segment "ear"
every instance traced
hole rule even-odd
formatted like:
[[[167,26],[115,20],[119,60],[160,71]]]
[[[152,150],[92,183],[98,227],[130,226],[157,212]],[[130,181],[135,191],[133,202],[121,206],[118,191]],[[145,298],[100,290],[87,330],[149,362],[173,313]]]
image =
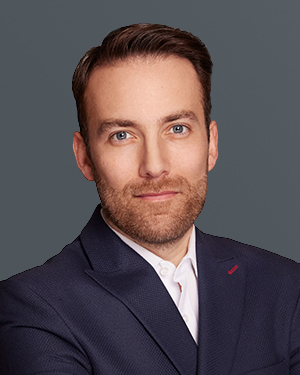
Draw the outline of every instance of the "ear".
[[[79,132],[75,132],[73,138],[73,149],[75,156],[77,164],[84,176],[87,180],[92,181],[94,180],[92,170],[92,166],[89,158],[87,154],[86,147],[83,139],[80,133]]]
[[[208,171],[212,170],[216,163],[218,156],[218,136],[217,123],[213,120],[210,124],[209,128],[210,136],[209,146],[208,155]]]

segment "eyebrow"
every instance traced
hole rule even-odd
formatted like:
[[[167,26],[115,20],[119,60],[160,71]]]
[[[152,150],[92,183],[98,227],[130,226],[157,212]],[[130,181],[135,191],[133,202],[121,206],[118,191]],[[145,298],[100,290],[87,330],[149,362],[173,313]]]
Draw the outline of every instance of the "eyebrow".
[[[180,111],[173,114],[171,114],[167,116],[160,120],[160,121],[162,124],[171,122],[176,121],[182,119],[189,119],[196,122],[199,122],[199,120],[195,113],[192,111]]]
[[[120,119],[109,119],[101,121],[98,125],[97,132],[98,137],[104,133],[104,132],[112,128],[121,127],[138,127],[138,123],[130,120]],[[199,123],[199,119],[193,111],[179,111],[159,119],[158,123],[160,124],[164,124],[180,120],[181,119],[189,119],[195,122]]]

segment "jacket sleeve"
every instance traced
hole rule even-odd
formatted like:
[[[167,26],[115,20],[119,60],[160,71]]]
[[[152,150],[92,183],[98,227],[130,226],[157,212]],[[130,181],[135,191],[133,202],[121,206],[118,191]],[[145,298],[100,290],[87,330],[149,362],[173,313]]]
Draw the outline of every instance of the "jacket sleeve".
[[[300,373],[300,292],[299,294],[297,304],[294,315],[291,330],[291,337],[290,354],[291,352],[290,361],[290,375],[299,375]]]
[[[18,374],[27,375],[31,374],[64,375],[87,375],[92,373],[90,364],[81,346],[61,317],[49,303],[42,297],[38,295],[29,287],[13,279],[0,283],[0,371],[1,375],[11,375]]]

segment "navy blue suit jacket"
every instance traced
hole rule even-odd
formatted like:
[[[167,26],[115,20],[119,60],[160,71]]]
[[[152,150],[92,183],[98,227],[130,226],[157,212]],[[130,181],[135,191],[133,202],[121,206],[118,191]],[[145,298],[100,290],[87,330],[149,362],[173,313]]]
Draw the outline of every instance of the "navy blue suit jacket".
[[[199,340],[197,346],[173,301],[153,268],[141,257],[118,238],[101,219],[99,206],[79,237],[59,254],[41,266],[8,279],[0,284],[0,375],[14,374],[81,375],[179,375],[269,375],[300,374],[300,312],[299,307],[300,273],[299,265],[280,256],[230,240],[206,235],[196,230],[199,291]]]

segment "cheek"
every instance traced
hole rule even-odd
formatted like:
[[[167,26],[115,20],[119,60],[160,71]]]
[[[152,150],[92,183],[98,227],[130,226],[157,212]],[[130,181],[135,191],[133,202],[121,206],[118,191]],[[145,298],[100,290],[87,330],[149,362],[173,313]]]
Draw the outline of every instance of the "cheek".
[[[123,189],[124,185],[134,178],[134,173],[135,169],[134,164],[134,159],[132,154],[126,155],[122,153],[114,152],[108,153],[103,153],[104,157],[100,154],[96,155],[94,163],[96,170],[100,179],[104,179],[108,185],[114,188],[119,189]]]
[[[207,151],[206,147],[205,147],[198,144],[188,147],[176,152],[173,156],[173,170],[175,174],[179,174],[188,177],[191,181],[198,178],[207,172],[208,151]]]

